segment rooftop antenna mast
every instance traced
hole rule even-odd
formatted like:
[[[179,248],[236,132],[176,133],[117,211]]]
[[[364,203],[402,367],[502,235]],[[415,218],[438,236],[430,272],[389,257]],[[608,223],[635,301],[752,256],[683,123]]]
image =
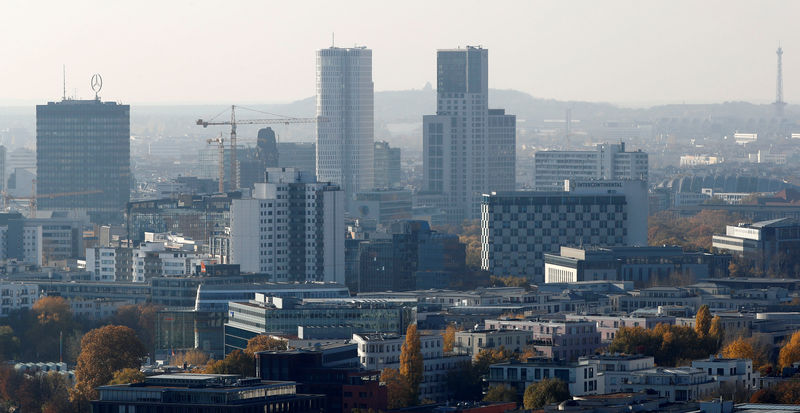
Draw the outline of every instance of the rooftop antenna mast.
[[[787,103],[783,101],[783,90],[782,67],[782,57],[783,51],[779,43],[779,46],[776,52],[777,54],[777,68],[776,91],[776,98],[774,103],[776,116],[779,118],[784,118],[784,107]]]
[[[66,79],[65,70],[65,64],[62,64],[62,101],[66,101],[66,82],[65,77]]]

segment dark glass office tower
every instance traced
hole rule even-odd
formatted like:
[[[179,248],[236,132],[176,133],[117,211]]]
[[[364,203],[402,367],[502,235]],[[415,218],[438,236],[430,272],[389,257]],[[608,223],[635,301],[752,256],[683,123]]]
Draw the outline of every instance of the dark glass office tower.
[[[85,210],[94,223],[122,222],[122,212],[130,197],[131,178],[130,157],[130,107],[112,102],[104,102],[97,100],[65,100],[37,106],[37,177],[36,188],[38,210]]]

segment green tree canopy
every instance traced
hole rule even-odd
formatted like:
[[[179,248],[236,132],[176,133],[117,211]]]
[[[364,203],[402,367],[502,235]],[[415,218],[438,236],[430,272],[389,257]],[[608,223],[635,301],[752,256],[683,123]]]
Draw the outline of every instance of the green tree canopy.
[[[570,394],[567,385],[562,380],[552,378],[542,380],[532,384],[527,387],[524,393],[524,405],[525,409],[538,409],[552,403],[559,403],[570,398]]]
[[[489,402],[517,402],[518,400],[517,393],[515,389],[510,386],[505,384],[490,386],[483,400]]]

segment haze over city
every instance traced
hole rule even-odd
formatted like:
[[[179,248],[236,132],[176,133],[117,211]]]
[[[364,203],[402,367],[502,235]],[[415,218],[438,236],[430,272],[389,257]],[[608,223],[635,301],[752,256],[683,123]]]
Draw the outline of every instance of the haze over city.
[[[0,1],[0,287],[0,413],[631,413],[800,413],[800,27],[800,2],[780,1],[334,1],[7,1]]]
[[[484,1],[412,1],[396,3],[365,1],[340,2],[305,1],[276,3],[257,1],[32,2],[11,0],[0,4],[4,21],[0,33],[6,41],[0,43],[2,105],[30,104],[62,96],[62,65],[66,65],[68,96],[91,97],[87,82],[93,73],[101,73],[105,80],[103,96],[137,104],[260,103],[290,102],[314,95],[314,50],[335,44],[344,47],[363,45],[373,49],[375,91],[417,89],[435,81],[435,49],[479,44],[491,50],[490,84],[496,89],[517,89],[536,97],[561,100],[602,101],[628,106],[641,106],[664,103],[711,103],[727,101],[771,102],[774,95],[774,52],[780,42],[786,51],[784,59],[787,75],[784,92],[788,102],[800,94],[800,81],[789,80],[800,65],[800,27],[796,23],[800,5],[792,1],[516,1],[491,4]]]

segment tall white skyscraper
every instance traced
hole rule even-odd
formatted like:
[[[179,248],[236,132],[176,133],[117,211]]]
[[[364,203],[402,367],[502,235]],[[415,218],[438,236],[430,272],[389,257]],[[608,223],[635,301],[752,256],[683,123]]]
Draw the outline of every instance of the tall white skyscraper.
[[[317,124],[317,179],[321,182],[330,182],[341,186],[349,200],[357,192],[372,189],[374,185],[373,169],[374,137],[374,88],[372,78],[372,51],[364,47],[350,48],[340,48],[333,47],[316,51],[316,84],[317,96],[316,115],[325,119]]]
[[[511,191],[515,189],[515,141],[516,119],[514,115],[508,115],[501,109],[488,109],[488,50],[469,46],[464,49],[438,50],[437,55],[437,114],[423,116],[423,165],[424,187],[418,196],[418,203],[443,209],[449,222],[455,224],[479,218],[482,195],[494,191]]]

